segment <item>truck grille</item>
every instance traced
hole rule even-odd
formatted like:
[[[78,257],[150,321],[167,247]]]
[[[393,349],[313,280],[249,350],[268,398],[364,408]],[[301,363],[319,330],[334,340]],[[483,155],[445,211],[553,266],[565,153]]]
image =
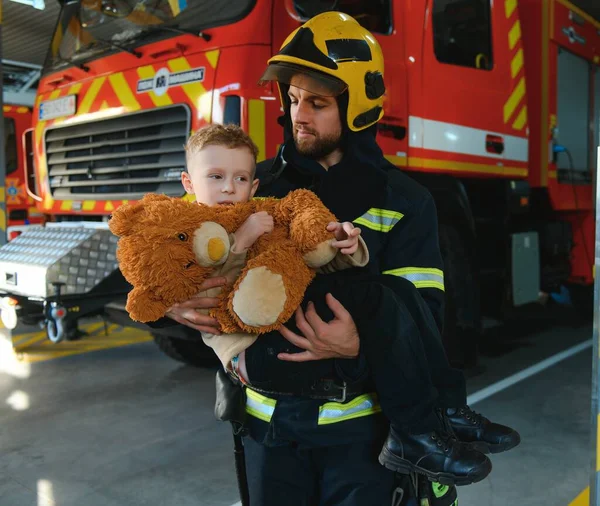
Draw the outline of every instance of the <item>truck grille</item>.
[[[187,140],[190,124],[188,108],[183,104],[91,122],[50,129],[46,132],[45,142],[51,193],[55,200],[136,200],[149,192],[162,193],[173,196],[180,196],[183,192],[180,181],[180,173],[185,170],[185,154],[183,146]]]

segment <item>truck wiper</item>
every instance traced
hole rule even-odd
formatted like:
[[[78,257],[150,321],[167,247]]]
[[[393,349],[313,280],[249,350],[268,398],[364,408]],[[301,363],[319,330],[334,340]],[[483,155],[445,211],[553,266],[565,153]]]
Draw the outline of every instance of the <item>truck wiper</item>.
[[[143,33],[143,35],[148,35],[152,33],[156,33],[158,31],[168,31],[180,34],[187,34],[195,36],[201,38],[206,42],[210,41],[212,37],[208,34],[201,31],[199,32],[185,30],[181,29],[176,26],[159,25],[146,30]]]
[[[128,53],[133,55],[138,58],[142,58],[142,53],[134,49],[123,46],[112,41],[96,38],[91,44],[97,43],[112,47],[112,48],[120,50]]]
[[[58,54],[52,58],[57,59],[59,63],[66,63],[74,66],[81,69],[82,70],[88,74],[90,70],[89,66],[88,66],[83,63],[78,62],[74,60],[71,58],[65,58]]]

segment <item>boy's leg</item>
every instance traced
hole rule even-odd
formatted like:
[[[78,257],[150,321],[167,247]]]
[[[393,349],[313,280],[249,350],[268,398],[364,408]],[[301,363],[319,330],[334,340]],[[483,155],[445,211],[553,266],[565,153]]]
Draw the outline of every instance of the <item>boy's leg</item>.
[[[443,408],[449,408],[465,405],[467,396],[465,378],[463,372],[450,366],[443,344],[440,332],[427,304],[421,296],[414,284],[404,278],[388,275],[379,275],[376,280],[393,290],[397,297],[402,300],[420,328],[428,328],[427,332],[422,332],[420,337],[423,343],[423,349],[428,361],[432,382],[438,392],[438,405]]]
[[[359,331],[361,349],[365,354],[383,411],[391,423],[391,431],[380,456],[380,462],[391,470],[402,472],[418,472],[444,484],[466,484],[479,481],[487,476],[491,469],[491,463],[484,455],[457,441],[445,431],[436,409],[437,403],[437,393],[432,383],[430,369],[424,347],[422,335],[439,332],[427,306],[408,305],[386,286],[375,282],[368,276],[362,278],[353,276],[351,284],[342,278],[328,289],[353,316]],[[324,302],[314,300],[319,315],[325,312]],[[420,300],[418,293],[407,291],[406,295]]]
[[[432,328],[430,332],[422,331],[420,335],[425,353],[429,362],[432,381],[438,392],[439,396],[438,404],[458,438],[462,441],[473,443],[477,449],[486,452],[496,453],[508,450],[520,444],[520,436],[515,430],[507,426],[495,423],[472,411],[467,405],[466,387],[464,375],[461,370],[452,368],[449,364],[437,326],[431,328],[431,323],[434,319],[424,299],[420,296],[419,291],[412,283],[402,278],[386,275],[380,275],[380,281],[392,289],[398,298],[402,301],[421,329]]]

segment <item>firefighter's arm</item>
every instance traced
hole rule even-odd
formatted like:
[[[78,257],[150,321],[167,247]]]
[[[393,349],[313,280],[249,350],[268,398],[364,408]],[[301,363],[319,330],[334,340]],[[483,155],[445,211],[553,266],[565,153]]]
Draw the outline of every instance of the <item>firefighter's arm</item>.
[[[443,323],[444,295],[443,263],[439,246],[437,213],[433,198],[429,194],[414,208],[414,212],[405,214],[389,233],[388,242],[382,254],[380,267],[382,274],[401,277],[410,281],[418,288],[421,295],[428,305],[441,332]]]

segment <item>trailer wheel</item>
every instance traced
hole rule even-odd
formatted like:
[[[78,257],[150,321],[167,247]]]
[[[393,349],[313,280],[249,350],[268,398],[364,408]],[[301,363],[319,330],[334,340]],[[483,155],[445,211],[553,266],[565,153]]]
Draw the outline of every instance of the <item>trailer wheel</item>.
[[[450,362],[453,366],[461,368],[470,368],[476,366],[479,340],[480,336],[480,319],[479,286],[475,267],[473,259],[458,228],[448,224],[440,223],[439,228],[440,247],[444,264],[445,306],[443,337],[444,346]]]
[[[158,334],[152,334],[155,342],[160,350],[169,357],[177,361],[196,367],[213,367],[219,364],[218,360],[213,351],[209,348],[200,340],[190,340],[174,338]]]

